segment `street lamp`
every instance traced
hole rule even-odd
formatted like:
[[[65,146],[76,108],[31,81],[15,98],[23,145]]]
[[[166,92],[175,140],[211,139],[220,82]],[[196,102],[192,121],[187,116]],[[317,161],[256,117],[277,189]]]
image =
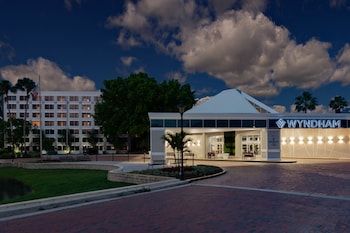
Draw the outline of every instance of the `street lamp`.
[[[181,103],[178,105],[179,113],[180,111],[181,121],[181,142],[180,146],[181,152],[181,162],[180,175],[180,179],[183,180],[184,180],[184,174],[183,157],[183,134],[184,136],[183,129],[183,114],[185,110],[185,106],[184,106],[183,102],[179,102]]]

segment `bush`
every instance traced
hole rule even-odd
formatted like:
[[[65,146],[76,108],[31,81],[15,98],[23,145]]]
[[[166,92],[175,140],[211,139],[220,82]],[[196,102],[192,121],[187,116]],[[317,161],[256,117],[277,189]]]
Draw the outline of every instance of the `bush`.
[[[184,169],[184,178],[187,179],[195,178],[216,174],[222,172],[223,170],[222,168],[214,166],[202,165],[199,165],[195,166],[185,166]],[[145,174],[148,175],[163,176],[179,178],[180,167],[176,166],[178,167],[167,167],[159,169],[151,169],[140,171],[135,171],[131,173]]]

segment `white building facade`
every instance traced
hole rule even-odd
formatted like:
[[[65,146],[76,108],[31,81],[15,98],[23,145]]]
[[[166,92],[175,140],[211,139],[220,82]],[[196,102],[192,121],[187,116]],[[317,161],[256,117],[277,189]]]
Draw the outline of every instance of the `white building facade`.
[[[302,113],[292,114],[282,114],[277,112],[238,89],[232,89],[224,91],[187,111],[183,115],[183,130],[190,135],[191,141],[187,146],[191,154],[198,158],[221,158],[244,159],[267,160],[276,160],[292,158],[350,158],[350,114],[306,114]],[[150,123],[150,138],[151,158],[158,161],[172,153],[172,149],[163,141],[162,136],[168,132],[173,133],[180,132],[181,124],[180,113],[149,113]]]
[[[68,130],[72,133],[73,138],[73,142],[69,142],[70,146],[70,153],[75,154],[82,154],[84,148],[97,146],[99,153],[106,152],[113,152],[115,151],[112,145],[106,141],[106,139],[100,130],[99,126],[95,124],[93,117],[95,104],[100,101],[100,91],[41,91],[40,95],[34,101],[32,96],[26,106],[26,101],[25,92],[18,91],[17,93],[9,93],[8,103],[4,105],[4,120],[7,121],[11,114],[13,118],[23,119],[27,111],[27,121],[31,122],[32,126],[42,130],[47,138],[51,138],[55,139],[53,147],[59,154],[63,154],[67,153],[65,146],[67,142],[63,142],[62,133]],[[31,132],[26,139],[26,146],[28,150],[39,150],[38,139],[39,135],[33,135]],[[96,145],[91,145],[88,141],[90,131],[94,133],[98,142]]]

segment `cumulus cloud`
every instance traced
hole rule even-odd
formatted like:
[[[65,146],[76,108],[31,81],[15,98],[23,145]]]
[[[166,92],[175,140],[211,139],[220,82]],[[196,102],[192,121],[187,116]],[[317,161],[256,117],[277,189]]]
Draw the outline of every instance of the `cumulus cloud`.
[[[170,72],[166,74],[166,75],[168,79],[172,79],[176,80],[180,83],[183,84],[185,83],[187,78],[186,77],[183,73],[179,72],[175,71],[177,72]]]
[[[276,111],[280,113],[285,113],[286,111],[286,107],[281,105],[274,105],[272,108]]]
[[[11,81],[14,85],[20,78],[27,77],[31,79],[37,83],[40,75],[40,80],[41,90],[50,91],[50,90],[63,91],[76,91],[95,90],[95,83],[91,80],[85,77],[79,76],[79,75],[71,77],[71,76],[63,71],[58,65],[51,61],[41,57],[34,59],[28,59],[27,64],[17,65],[15,66],[13,65],[0,68],[0,75],[5,79]]]
[[[277,25],[263,14],[268,1],[242,0],[238,1],[232,0],[228,1],[216,0],[212,1],[205,7],[194,0],[183,1],[179,0],[141,0],[137,1],[128,1],[122,14],[111,16],[107,19],[106,25],[111,28],[118,28],[119,32],[117,43],[122,46],[130,47],[135,46],[152,45],[160,51],[177,59],[182,62],[184,71],[189,73],[193,72],[206,73],[225,82],[227,87],[240,89],[257,97],[277,96],[284,87],[295,87],[303,89],[314,89],[333,81],[342,81],[344,85],[350,84],[350,78],[349,45],[345,46],[335,61],[330,58],[328,51],[332,44],[311,38],[304,43],[300,44],[290,37],[290,33],[287,28]],[[331,4],[343,4],[341,0],[332,0]],[[348,78],[344,81],[344,75]]]
[[[350,83],[350,45],[348,44],[346,44],[339,53],[336,59],[337,61],[337,68],[336,70],[331,78],[332,81],[338,81],[342,83],[342,85],[349,85]]]

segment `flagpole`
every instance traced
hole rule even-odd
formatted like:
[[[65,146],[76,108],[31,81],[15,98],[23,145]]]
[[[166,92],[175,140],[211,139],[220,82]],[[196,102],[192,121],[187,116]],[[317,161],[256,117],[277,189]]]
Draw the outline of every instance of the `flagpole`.
[[[39,115],[40,119],[40,125],[39,123],[40,127],[39,130],[40,134],[39,138],[40,150],[40,158],[43,159],[42,150],[43,150],[42,145],[43,132],[42,131],[43,127],[42,126],[42,105],[41,92],[40,75],[39,76],[39,82],[38,87],[39,103],[40,111]]]

